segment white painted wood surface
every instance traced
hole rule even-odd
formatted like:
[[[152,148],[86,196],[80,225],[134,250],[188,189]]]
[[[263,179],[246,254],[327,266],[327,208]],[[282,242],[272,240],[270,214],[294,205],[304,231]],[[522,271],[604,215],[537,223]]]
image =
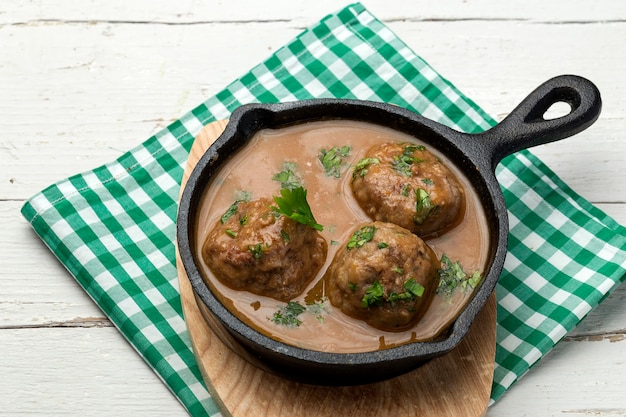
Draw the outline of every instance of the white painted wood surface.
[[[40,241],[18,212],[25,199],[55,181],[110,161],[184,114],[323,16],[348,4],[334,1],[279,0],[269,3],[250,0],[208,1],[45,0],[29,1],[10,0],[0,3],[0,375],[0,416],[44,415],[85,416],[182,416],[187,413]],[[592,128],[571,139],[534,149],[571,187],[626,225],[626,2],[607,0],[591,2],[576,0],[499,2],[495,0],[405,1],[363,0],[365,6],[398,34],[406,43],[498,120],[544,79],[563,73],[581,74],[596,82],[603,94],[604,106],[601,118]],[[488,416],[626,416],[626,288],[623,284],[500,400],[488,412]]]

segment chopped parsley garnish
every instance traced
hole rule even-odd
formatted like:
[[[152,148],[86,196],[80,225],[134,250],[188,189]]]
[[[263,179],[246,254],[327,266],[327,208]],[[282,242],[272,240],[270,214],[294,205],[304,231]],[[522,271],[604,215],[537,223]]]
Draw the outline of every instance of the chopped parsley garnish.
[[[458,261],[454,262],[445,254],[441,258],[441,267],[438,271],[439,279],[439,284],[437,289],[437,293],[442,293],[450,297],[456,289],[460,288],[464,290],[468,288],[475,288],[480,283],[482,276],[479,271],[476,271],[470,275],[465,272],[462,266]]]
[[[409,196],[410,184],[404,184],[402,188],[401,193],[403,196],[407,197]]]
[[[374,157],[370,157],[368,158],[364,158],[362,159],[355,165],[353,173],[353,178],[357,177],[358,176],[363,177],[367,174],[369,165],[381,163],[379,159]]]
[[[363,307],[380,306],[384,303],[384,289],[378,280],[375,280],[372,285],[367,288],[365,294],[362,299],[361,303]]]
[[[285,188],[280,190],[281,197],[274,196],[274,200],[278,206],[273,208],[278,212],[300,223],[311,227],[319,231],[323,231],[323,226],[316,222],[306,198],[307,192],[302,186],[291,189]]]
[[[412,175],[411,167],[414,163],[418,163],[422,161],[422,160],[413,156],[413,153],[417,150],[422,150],[425,148],[423,146],[413,145],[405,145],[402,155],[395,156],[392,162],[392,167],[395,171],[404,176],[411,177]]]
[[[399,267],[398,268],[397,266],[392,268],[392,271],[398,274],[403,274],[404,272],[403,268]]]
[[[309,313],[313,314],[320,323],[324,323],[324,315],[327,311],[327,302],[326,304],[327,299],[323,298],[322,300],[314,302],[313,304],[307,304],[306,308]]]
[[[389,245],[385,242],[380,242],[378,245],[378,249],[383,249],[388,247]]]
[[[418,224],[422,224],[436,207],[435,205],[434,207],[430,198],[430,194],[425,190],[421,188],[415,191],[416,201],[416,212],[413,220]]]
[[[284,242],[289,243],[290,239],[290,237],[289,235],[285,230],[281,229],[280,233],[282,238]]]
[[[347,244],[347,249],[349,250],[362,247],[365,244],[373,239],[376,228],[373,226],[365,226],[353,233],[349,240]]]
[[[335,177],[336,178],[340,178],[341,174],[340,171],[342,163],[342,158],[349,156],[351,148],[347,145],[340,148],[338,147],[332,147],[331,149],[327,150],[324,148],[321,149],[318,157],[323,166],[327,176]]]
[[[259,243],[258,244],[252,245],[248,245],[248,249],[251,253],[254,259],[257,260],[261,259],[264,255],[263,244]]]
[[[238,205],[244,200],[235,200],[231,205],[221,217],[220,220],[222,224],[226,223],[230,217],[231,217],[236,214],[238,210]]]
[[[286,161],[283,166],[283,170],[273,176],[272,179],[281,183],[281,188],[292,189],[302,186],[302,181],[300,177],[296,174],[297,167],[296,163]]]
[[[246,201],[250,201],[252,197],[252,193],[250,191],[240,190],[235,193],[236,195],[236,199],[239,200]]]
[[[428,178],[424,178],[422,179],[422,183],[423,183],[427,185],[433,185],[434,183],[432,179]]]
[[[301,325],[302,321],[297,317],[307,309],[298,302],[291,301],[274,313],[271,319],[274,323],[285,326],[290,327],[297,327]]]
[[[403,286],[406,290],[412,294],[417,297],[421,297],[423,294],[425,290],[426,289],[413,278],[411,278],[405,282]]]
[[[393,305],[399,301],[409,301],[421,296],[424,294],[425,288],[413,278],[409,278],[403,285],[404,291],[400,293],[391,292],[388,296],[386,295],[383,287],[377,279],[367,288],[364,296],[361,301],[361,305],[366,308],[369,307],[382,306],[385,301]]]
[[[279,308],[273,315],[270,320],[279,325],[290,327],[297,327],[303,323],[299,318],[300,315],[306,312],[314,315],[317,320],[322,323],[324,322],[324,315],[327,311],[327,307],[326,298],[321,299],[323,300],[315,301],[314,303],[304,306],[297,301],[290,301],[285,305]]]
[[[463,288],[467,288],[468,285],[470,288],[474,288],[479,284],[482,279],[482,274],[478,271],[474,271],[468,278],[465,285],[465,283],[462,284]]]
[[[226,229],[225,232],[229,237],[234,238],[237,236],[237,233],[231,229]]]
[[[401,293],[393,293],[389,294],[388,301],[392,304],[398,301],[411,300],[417,297],[421,297],[426,289],[413,278],[409,278],[403,285],[405,290]]]
[[[237,213],[239,204],[243,202],[247,202],[250,201],[251,193],[246,191],[239,191],[235,200],[231,205],[221,217],[220,220],[223,225],[228,219]]]

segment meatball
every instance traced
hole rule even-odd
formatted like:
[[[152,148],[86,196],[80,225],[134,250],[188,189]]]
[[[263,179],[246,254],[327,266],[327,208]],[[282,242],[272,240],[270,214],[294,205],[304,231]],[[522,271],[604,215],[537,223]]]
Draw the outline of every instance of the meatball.
[[[371,147],[355,167],[351,184],[354,196],[360,206],[373,220],[394,223],[406,228],[422,237],[426,237],[440,234],[461,220],[464,210],[464,190],[454,174],[435,156],[423,146],[407,143],[385,143]]]
[[[325,275],[326,285],[326,294],[331,304],[340,309],[347,315],[361,320],[378,329],[388,331],[401,331],[411,327],[417,322],[429,305],[436,288],[436,276],[439,263],[434,253],[423,240],[408,230],[394,224],[379,222],[372,222],[360,226],[353,234],[347,243],[340,248]]]
[[[325,261],[327,253],[327,244],[323,237],[314,229],[275,212],[269,199],[262,198],[254,201],[236,201],[215,225],[208,235],[202,248],[203,258],[215,276],[225,285],[238,290],[246,290],[258,295],[268,296],[281,301],[288,301],[300,294],[316,275]]]

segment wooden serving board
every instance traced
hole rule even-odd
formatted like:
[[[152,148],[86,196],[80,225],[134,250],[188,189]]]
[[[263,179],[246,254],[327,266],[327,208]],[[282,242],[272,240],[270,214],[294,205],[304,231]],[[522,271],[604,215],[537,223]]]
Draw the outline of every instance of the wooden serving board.
[[[316,386],[298,383],[275,376],[253,365],[236,353],[215,334],[207,323],[201,310],[207,308],[198,304],[189,281],[177,255],[177,263],[183,311],[196,358],[208,389],[224,417],[321,417],[426,416],[433,417],[462,416],[466,417],[483,416],[486,412],[490,395],[494,367],[495,347],[496,299],[494,293],[460,345],[448,354],[435,359],[407,374],[382,382],[360,386],[334,387]],[[183,179],[183,188],[191,171],[207,148],[221,133],[228,121],[218,121],[206,126],[197,137],[192,148]]]

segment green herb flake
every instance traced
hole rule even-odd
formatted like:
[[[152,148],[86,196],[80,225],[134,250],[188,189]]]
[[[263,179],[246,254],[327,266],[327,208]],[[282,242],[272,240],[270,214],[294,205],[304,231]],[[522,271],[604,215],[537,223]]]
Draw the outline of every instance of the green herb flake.
[[[434,183],[432,179],[428,178],[424,178],[420,181],[423,181],[421,182],[427,185],[433,185]]]
[[[281,229],[280,233],[282,238],[284,242],[289,243],[290,241],[290,237],[288,233],[283,229]]]
[[[404,291],[400,293],[392,292],[386,295],[383,287],[377,279],[367,288],[360,304],[365,308],[372,307],[381,306],[386,302],[392,305],[399,301],[411,301],[418,297],[422,297],[426,289],[413,278],[409,278],[403,285]],[[355,289],[353,291],[357,288],[354,284]]]
[[[239,204],[243,202],[248,202],[251,198],[251,193],[247,191],[237,191],[235,201],[231,205],[221,217],[220,220],[223,225],[228,219],[237,213]]]
[[[281,183],[281,188],[286,189],[294,189],[298,187],[302,186],[302,181],[300,177],[296,174],[297,170],[297,164],[295,163],[286,161],[283,165],[283,170],[276,174],[272,178],[273,180]]]
[[[315,302],[311,304],[307,304],[306,311],[314,316],[320,323],[324,323],[324,316],[327,312],[327,299],[324,297],[323,299]]]
[[[451,296],[458,287],[465,290],[468,288],[475,288],[483,278],[479,271],[476,271],[470,275],[467,275],[462,266],[458,261],[454,262],[445,254],[441,256],[441,267],[438,271],[439,279],[439,284],[437,289],[437,293],[441,293],[447,296]]]
[[[250,191],[240,190],[235,193],[236,197],[237,200],[246,201],[251,201],[252,195],[252,194]]]
[[[389,245],[385,242],[380,242],[378,245],[378,249],[383,249],[388,247]]]
[[[245,215],[241,217],[239,221],[240,225],[243,226],[247,225],[249,220],[249,216],[247,215]]]
[[[307,309],[298,302],[294,301],[291,301],[274,313],[271,319],[274,323],[285,326],[290,327],[297,327],[301,325],[302,321],[297,317],[301,314]]]
[[[357,288],[357,284],[351,281],[349,281],[348,284],[349,289],[353,292],[355,292]]]
[[[237,233],[231,229],[226,229],[225,232],[229,237],[234,238],[237,236]]]
[[[400,294],[393,292],[391,292],[388,297],[387,301],[392,305],[399,301],[405,300],[411,297],[410,293],[406,292]]]
[[[436,207],[435,205],[434,207],[430,198],[430,194],[425,190],[421,188],[415,191],[416,203],[416,211],[415,215],[413,219],[417,224],[421,224],[426,220]]]
[[[392,271],[398,274],[403,274],[404,272],[403,268],[399,267],[398,268],[397,266],[392,268]]]
[[[418,297],[420,297],[424,294],[425,288],[420,284],[413,278],[409,278],[403,285],[404,291],[398,294],[393,292],[389,294],[388,301],[389,303],[393,304],[398,301],[408,301],[413,300]]]
[[[404,176],[408,177],[412,176],[411,166],[414,162],[414,158],[403,155],[399,156],[395,156],[392,162],[392,168],[398,173]]]
[[[350,250],[355,248],[359,248],[369,242],[373,239],[376,228],[373,226],[365,226],[353,233],[349,240],[347,244],[347,249]]]
[[[479,284],[482,279],[482,274],[478,271],[476,271],[468,277],[467,281],[466,281],[470,288],[474,288]]]
[[[273,209],[286,216],[300,223],[311,227],[319,231],[323,231],[323,226],[317,223],[313,215],[310,207],[307,201],[307,191],[302,187],[297,187],[292,189],[284,188],[280,190],[281,197],[274,197],[274,200],[279,207],[273,207]]]
[[[231,217],[237,213],[239,204],[244,201],[242,200],[235,200],[231,205],[221,217],[220,220],[222,224],[226,223],[230,217]]]
[[[416,297],[420,297],[424,294],[425,290],[425,288],[413,278],[411,278],[405,282],[403,286],[410,293],[414,296]]]
[[[259,243],[258,244],[252,245],[248,245],[248,249],[251,253],[254,259],[256,260],[260,260],[263,256],[264,255],[263,244]]]
[[[344,146],[340,148],[338,147],[333,147],[327,151],[325,148],[321,148],[318,158],[324,168],[326,175],[336,178],[341,178],[341,172],[340,172],[343,159],[349,155],[351,149],[350,146]]]
[[[298,327],[302,324],[302,320],[298,317],[302,314],[307,313],[312,314],[320,323],[324,323],[324,317],[328,310],[327,298],[326,297],[305,306],[296,301],[290,301],[285,305],[279,308],[270,319],[274,323],[288,327]]]
[[[391,164],[393,169],[400,174],[407,177],[411,177],[412,173],[411,168],[414,163],[422,162],[422,160],[412,155],[417,150],[423,150],[421,146],[408,144],[410,145],[405,145],[402,155],[395,156]]]
[[[363,158],[355,165],[353,173],[353,178],[359,177],[363,177],[367,174],[369,166],[373,164],[380,164],[380,159],[373,157]]]
[[[410,188],[410,184],[406,183],[408,184],[404,184],[401,190],[401,194],[405,197],[408,197],[409,195]]]
[[[375,280],[372,285],[367,288],[365,294],[362,299],[361,303],[363,307],[381,306],[384,301],[384,289],[378,280]]]

